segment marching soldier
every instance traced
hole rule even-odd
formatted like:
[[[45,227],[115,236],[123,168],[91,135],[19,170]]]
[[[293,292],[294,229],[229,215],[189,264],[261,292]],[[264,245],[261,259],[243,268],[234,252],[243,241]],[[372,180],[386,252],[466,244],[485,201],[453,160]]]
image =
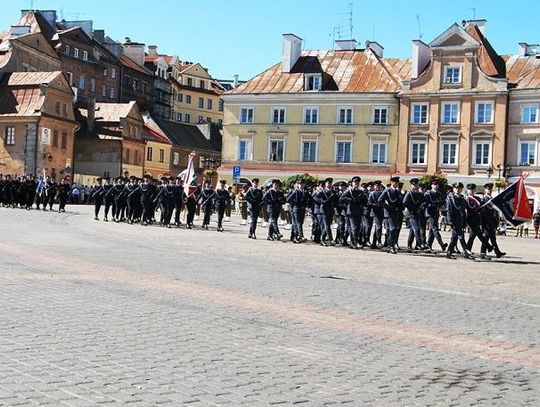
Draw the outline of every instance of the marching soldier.
[[[248,238],[257,239],[256,234],[257,222],[260,214],[261,206],[263,199],[263,193],[259,186],[259,178],[253,178],[251,182],[252,182],[252,186],[248,190],[245,195],[245,199],[248,206],[248,210],[250,218],[250,225]]]
[[[201,227],[207,230],[209,225],[213,207],[214,206],[214,202],[216,191],[211,187],[211,183],[208,179],[204,181],[204,186],[198,199],[201,206],[204,212],[203,222]]]
[[[186,197],[184,190],[182,190],[182,193],[185,198],[185,203],[187,212],[186,219],[186,227],[191,230],[194,226],[194,219],[197,207],[198,197],[200,193],[200,188],[198,187],[191,191],[190,192],[188,188],[188,194]]]
[[[53,178],[47,182],[46,189],[46,200],[47,198],[46,206],[47,204],[52,212],[53,208],[54,202],[58,192],[58,185],[55,179]]]
[[[303,179],[299,178],[296,182],[292,191],[287,195],[287,203],[289,203],[291,207],[292,219],[291,240],[295,243],[304,243],[306,240],[303,233],[303,227],[306,211],[308,193],[304,190],[305,183]]]
[[[216,189],[215,194],[215,206],[217,214],[217,232],[223,232],[224,230],[222,225],[224,217],[226,211],[228,206],[230,206],[230,195],[229,190],[225,188],[226,186],[226,180],[220,180],[220,188]]]
[[[114,202],[113,187],[114,187],[112,183],[111,185],[111,180],[109,177],[105,177],[105,182],[103,186],[104,192],[103,196],[104,212],[105,210],[104,217],[104,221],[108,223],[108,215],[112,205]]]
[[[486,242],[490,244],[494,251],[497,258],[503,257],[507,254],[501,251],[498,245],[496,237],[498,224],[499,224],[499,218],[497,210],[492,207],[488,202],[492,199],[493,183],[488,183],[484,185],[484,196],[481,216],[484,238]],[[485,244],[481,249],[481,253],[485,256],[488,248]]]
[[[187,198],[184,189],[184,181],[180,178],[176,178],[174,188],[174,223],[178,228],[181,224],[180,215],[182,211]],[[174,179],[171,176],[171,183]]]
[[[154,211],[155,205],[153,201],[156,191],[156,187],[152,180],[152,176],[147,174],[144,178],[144,181],[139,185],[140,195],[140,200],[143,212],[142,215],[142,219],[141,223],[143,226],[147,226],[152,223],[154,216]]]
[[[351,186],[340,196],[340,201],[345,207],[348,222],[348,226],[350,233],[350,247],[354,249],[359,249],[365,243],[365,237],[362,232],[362,217],[364,213],[364,209],[367,202],[367,194],[358,187],[362,178],[356,176],[351,179]]]
[[[334,245],[331,227],[334,215],[334,207],[337,201],[337,196],[332,186],[333,182],[333,178],[326,178],[325,181],[324,187],[320,189],[314,194],[313,198],[319,205],[320,217],[321,239],[321,243],[323,246]]]
[[[433,251],[432,246],[435,238],[444,252],[448,246],[443,241],[440,233],[439,226],[440,209],[444,206],[444,199],[439,189],[439,185],[438,181],[434,180],[431,185],[431,190],[425,193],[425,200],[426,204],[425,215],[426,216],[429,229],[427,244],[429,250]]]
[[[453,258],[453,254],[456,248],[458,239],[462,247],[464,257],[468,258],[472,258],[472,253],[467,248],[464,235],[464,229],[466,225],[466,212],[467,204],[465,199],[462,194],[463,186],[462,182],[457,182],[452,185],[453,190],[447,194],[446,205],[447,219],[452,228],[452,237],[446,254],[447,258]]]
[[[161,214],[160,224],[170,229],[171,227],[171,220],[174,207],[174,198],[175,190],[174,186],[170,184],[171,179],[167,177],[162,177],[162,184],[158,191],[154,201],[159,203],[160,210]]]
[[[473,244],[476,237],[481,241],[482,245],[485,245],[490,252],[492,249],[484,235],[481,229],[481,218],[480,214],[481,210],[481,205],[480,200],[482,199],[475,196],[476,184],[471,183],[467,185],[467,194],[466,198],[467,208],[466,206],[467,214],[466,222],[469,228],[469,237],[467,241],[467,247],[469,251],[472,251]],[[488,258],[483,252],[480,258],[486,259]]]
[[[103,200],[103,196],[105,192],[103,185],[103,181],[102,178],[97,178],[97,185],[95,185],[94,189],[90,197],[90,199],[94,201],[94,205],[95,211],[94,209],[95,216],[94,218],[96,221],[99,220],[99,214],[102,204]]]
[[[347,189],[349,185],[343,181],[339,183],[336,193],[334,208],[334,212],[337,222],[336,239],[336,243],[344,246],[348,246],[349,229],[348,225],[347,216],[347,206],[339,200],[343,194]]]
[[[405,195],[403,202],[405,208],[405,212],[409,225],[409,232],[407,244],[407,252],[414,252],[413,241],[416,240],[416,247],[423,249],[427,247],[424,240],[425,236],[422,235],[422,220],[424,217],[422,211],[424,199],[423,193],[419,189],[419,178],[412,178],[410,181],[411,186]]]
[[[267,205],[267,209],[269,216],[269,224],[268,235],[267,240],[279,240],[284,236],[280,233],[278,225],[278,221],[282,207],[286,199],[281,189],[282,182],[278,179],[274,179],[272,183],[272,187],[263,197],[263,201],[265,201]]]
[[[379,200],[379,199],[383,192],[384,187],[381,181],[377,180],[378,181],[374,181],[374,190],[370,194],[368,199],[368,203],[371,210],[370,215],[372,219],[372,223],[375,229],[373,235],[371,242],[371,248],[376,249],[382,247],[382,231],[384,215],[384,210]]]
[[[59,208],[58,212],[65,212],[65,209],[66,203],[71,191],[71,186],[69,182],[69,179],[70,178],[66,177],[62,179],[58,189]]]
[[[139,217],[138,215],[140,211],[140,198],[141,192],[138,185],[137,180],[133,175],[129,182],[125,187],[125,193],[127,209],[127,218],[128,224],[133,224]]]
[[[397,253],[397,229],[400,218],[399,213],[401,210],[401,193],[398,188],[400,177],[395,176],[390,178],[390,186],[381,193],[377,202],[383,206],[384,216],[387,221],[388,227],[388,245],[390,253],[395,254]]]

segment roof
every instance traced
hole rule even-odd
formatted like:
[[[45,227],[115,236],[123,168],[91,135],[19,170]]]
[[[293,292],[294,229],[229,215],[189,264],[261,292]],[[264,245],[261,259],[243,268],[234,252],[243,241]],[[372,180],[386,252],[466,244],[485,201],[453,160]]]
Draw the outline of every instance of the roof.
[[[143,128],[143,139],[151,141],[170,145],[172,144],[170,140],[160,131],[156,131],[156,130],[150,127],[145,124]]]
[[[228,92],[228,94],[291,93],[303,92],[304,86],[304,73],[323,73],[323,90],[347,93],[392,93],[400,90],[399,79],[371,50],[353,50],[351,51],[304,51],[294,66],[291,73],[282,73],[282,63],[278,63],[262,73],[236,88]]]
[[[506,69],[505,62],[501,56],[497,53],[489,42],[482,33],[476,24],[471,24],[466,28],[466,32],[474,38],[480,43],[479,56],[479,64],[480,68],[487,76],[499,78],[506,78]]]
[[[44,17],[37,11],[29,11],[24,14],[21,17],[14,25],[26,26],[30,26],[30,32],[33,33],[40,32],[50,43],[56,31],[56,27],[50,25]],[[12,27],[8,27],[0,36],[0,38],[6,38],[10,36],[11,28]]]
[[[382,60],[384,64],[388,67],[388,69],[392,72],[398,77],[400,81],[411,81],[412,63],[411,59],[387,58]]]
[[[121,119],[126,118],[136,103],[135,101],[132,101],[128,103],[95,103],[95,118],[96,122],[98,121],[112,123],[121,121]],[[83,109],[79,109],[81,114],[84,118],[88,117],[87,109]]]
[[[518,89],[536,89],[540,88],[540,58],[537,56],[528,56],[506,55],[502,57],[506,63],[506,71],[509,83],[512,84],[512,87]]]
[[[45,96],[41,94],[40,86],[51,82],[63,73],[58,72],[19,72],[6,74],[1,77],[0,84],[0,116],[40,116],[43,105],[45,101]]]
[[[160,54],[150,55],[146,54],[144,60],[146,62],[153,62],[161,58],[163,58],[165,62],[169,65],[171,65],[176,57],[174,56],[164,54]]]
[[[139,65],[134,61],[125,55],[121,55],[119,59],[121,64],[129,68],[140,72],[147,75],[152,76],[155,74],[146,68]]]
[[[166,135],[173,145],[178,146],[182,148],[211,151],[220,152],[220,149],[217,148],[208,140],[197,126],[176,122],[155,119],[156,123]]]

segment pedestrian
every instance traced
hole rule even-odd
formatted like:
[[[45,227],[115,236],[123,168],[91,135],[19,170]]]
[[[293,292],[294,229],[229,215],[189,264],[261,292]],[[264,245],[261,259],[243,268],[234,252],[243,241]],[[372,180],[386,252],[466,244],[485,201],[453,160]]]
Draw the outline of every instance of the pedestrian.
[[[252,183],[251,187],[247,191],[245,195],[245,199],[247,203],[247,207],[249,214],[250,218],[250,222],[249,233],[248,237],[252,239],[257,239],[256,234],[257,223],[260,213],[261,209],[261,205],[263,201],[263,193],[259,186],[259,179],[254,177],[251,181]]]

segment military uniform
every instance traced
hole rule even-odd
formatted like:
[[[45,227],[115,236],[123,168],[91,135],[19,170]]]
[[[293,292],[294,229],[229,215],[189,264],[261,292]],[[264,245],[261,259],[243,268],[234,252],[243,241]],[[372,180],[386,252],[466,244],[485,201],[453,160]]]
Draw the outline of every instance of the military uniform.
[[[466,226],[466,217],[467,203],[464,197],[460,192],[463,187],[462,183],[458,182],[453,185],[454,191],[447,194],[446,204],[447,220],[452,228],[452,235],[450,243],[448,247],[447,255],[450,259],[456,248],[458,240],[462,246],[463,252],[465,257],[471,257],[471,254],[467,248],[464,236],[464,229]]]
[[[425,215],[429,229],[429,233],[427,241],[427,245],[431,250],[434,240],[436,239],[443,251],[446,250],[447,246],[442,240],[439,228],[440,209],[444,204],[444,200],[442,194],[437,190],[433,188],[425,193],[425,200],[426,204]]]
[[[245,199],[247,203],[247,207],[250,218],[250,222],[249,233],[248,237],[251,238],[256,239],[257,222],[260,215],[261,207],[263,200],[263,193],[261,189],[251,186],[248,190],[245,195]],[[251,182],[258,185],[259,179],[255,177]]]
[[[353,185],[344,191],[340,198],[340,203],[345,206],[345,211],[347,218],[350,237],[350,246],[353,248],[358,248],[364,243],[365,239],[362,232],[362,218],[364,214],[365,205],[367,204],[367,194],[356,186],[360,181],[360,177],[353,177],[352,180]]]
[[[415,188],[411,188],[405,195],[403,201],[403,205],[405,209],[405,213],[409,226],[409,233],[407,243],[407,247],[409,251],[414,251],[413,241],[416,240],[416,247],[422,249],[426,248],[426,243],[421,232],[423,215],[422,210],[422,205],[424,201],[424,194]],[[419,181],[416,177],[410,180],[411,185],[417,185]]]
[[[221,188],[215,190],[215,206],[217,214],[217,231],[221,232],[224,230],[222,225],[224,216],[228,206],[230,206],[230,195],[228,190],[224,188],[226,184],[225,180],[220,181]]]
[[[388,245],[390,252],[395,253],[397,252],[398,237],[397,233],[397,229],[399,225],[400,218],[400,212],[402,209],[401,193],[396,186],[392,185],[383,190],[378,199],[378,203],[382,205],[384,213],[384,218],[386,219],[388,227]],[[391,177],[391,183],[399,182],[399,177]]]
[[[280,240],[283,236],[280,232],[278,225],[278,220],[281,212],[282,206],[285,203],[286,199],[283,193],[280,188],[282,183],[278,180],[273,182],[273,187],[263,196],[263,200],[267,205],[267,210],[269,217],[268,240]]]
[[[207,187],[203,188],[199,197],[199,202],[204,212],[202,227],[208,229],[213,208],[214,206],[215,192],[214,188]]]
[[[297,186],[289,193],[286,200],[291,207],[292,221],[291,240],[296,243],[301,243],[306,241],[303,231],[304,220],[306,213],[306,208],[308,201],[308,194],[303,187],[305,182],[300,178],[297,182]]]
[[[375,190],[371,192],[368,199],[368,203],[370,207],[370,216],[372,219],[372,223],[374,228],[373,235],[371,242],[371,248],[374,249],[378,248],[382,243],[382,230],[384,215],[384,210],[379,200],[379,199],[383,192],[380,188],[381,183],[379,182],[375,182],[376,188]]]
[[[486,192],[482,203],[483,205],[481,215],[481,221],[485,242],[490,244],[498,258],[502,257],[507,254],[501,251],[498,245],[496,235],[499,222],[499,215],[496,209],[492,205],[488,203],[492,198],[491,193],[487,191],[493,189],[493,184],[489,183],[484,185],[484,188]],[[487,249],[485,243],[481,249],[481,253],[485,256]]]

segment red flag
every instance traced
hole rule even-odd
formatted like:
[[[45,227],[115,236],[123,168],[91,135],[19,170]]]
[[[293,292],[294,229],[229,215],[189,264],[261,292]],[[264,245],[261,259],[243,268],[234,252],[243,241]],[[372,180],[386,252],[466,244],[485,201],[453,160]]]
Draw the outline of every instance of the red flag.
[[[514,198],[514,219],[519,220],[524,222],[528,222],[532,220],[532,214],[530,206],[528,201],[527,194],[524,182],[524,177],[520,176],[517,182]]]

